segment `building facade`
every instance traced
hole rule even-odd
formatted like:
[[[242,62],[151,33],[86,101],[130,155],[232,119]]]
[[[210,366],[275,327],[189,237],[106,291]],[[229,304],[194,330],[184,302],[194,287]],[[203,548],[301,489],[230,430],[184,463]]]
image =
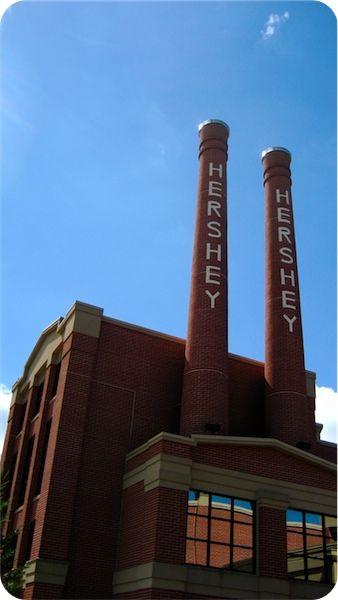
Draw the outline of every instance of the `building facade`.
[[[290,175],[290,154],[284,148],[269,148],[262,156],[266,205],[266,357],[265,364],[228,353],[227,330],[227,225],[226,168],[229,128],[224,122],[212,120],[200,125],[199,176],[195,238],[187,341],[104,316],[103,309],[76,301],[64,318],[58,319],[43,331],[25,366],[23,375],[14,386],[1,467],[8,481],[9,515],[4,531],[18,530],[14,566],[25,564],[24,598],[98,598],[152,599],[179,598],[321,598],[334,586],[336,561],[336,445],[321,441],[315,419],[315,374],[305,370]]]

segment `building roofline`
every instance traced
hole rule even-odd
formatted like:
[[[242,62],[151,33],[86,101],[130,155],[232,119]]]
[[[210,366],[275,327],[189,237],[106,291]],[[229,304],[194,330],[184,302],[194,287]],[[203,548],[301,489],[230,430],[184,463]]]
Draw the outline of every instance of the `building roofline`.
[[[320,467],[335,472],[337,468],[335,464],[329,461],[311,453],[290,445],[275,438],[252,437],[238,436],[225,436],[201,434],[194,434],[190,437],[182,436],[165,432],[161,432],[140,446],[129,452],[126,457],[127,461],[142,453],[158,442],[163,441],[167,441],[192,446],[204,445],[225,446],[233,445],[231,446],[261,447],[270,448],[292,456]]]
[[[61,340],[68,321],[77,310],[94,314],[99,318],[108,323],[143,334],[157,337],[183,345],[186,345],[186,339],[149,328],[104,315],[102,308],[86,303],[79,301],[75,301],[71,306],[64,317],[60,316],[51,323],[42,331],[33,348],[24,366],[23,373],[15,382],[12,387],[12,391],[24,380],[31,364],[37,354],[50,334],[54,332],[61,334]],[[248,364],[255,365],[263,369],[265,362],[229,352],[228,357],[233,360]],[[315,372],[306,370],[306,373],[312,375],[315,379]]]

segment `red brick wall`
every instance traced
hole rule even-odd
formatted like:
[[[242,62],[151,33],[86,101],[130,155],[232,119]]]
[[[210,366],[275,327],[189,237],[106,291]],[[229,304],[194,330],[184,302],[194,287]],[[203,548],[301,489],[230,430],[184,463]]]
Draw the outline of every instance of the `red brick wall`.
[[[111,589],[114,560],[118,539],[122,479],[126,452],[163,430],[177,432],[177,416],[174,408],[180,399],[184,356],[184,344],[119,326],[107,320],[103,321],[100,340],[75,333],[65,341],[57,397],[49,404],[41,405],[43,416],[31,423],[28,411],[22,436],[11,447],[20,449],[32,433],[44,432],[41,420],[53,419],[40,498],[33,501],[32,493],[24,510],[13,515],[13,525],[21,527],[23,518],[29,523],[34,517],[36,521],[31,557],[51,558],[71,561],[66,594],[70,597],[93,597],[98,595],[97,580],[101,581],[99,594],[105,598]],[[125,520],[121,532],[121,550],[119,561],[122,565],[137,564],[152,559],[183,563],[186,510],[186,492],[162,488],[146,493],[133,491],[134,486],[125,492],[124,509],[130,505],[129,516],[137,534],[136,538],[130,535],[130,525]],[[331,489],[335,488],[335,478],[327,472],[305,462],[270,449],[221,446],[204,446],[194,447],[163,440],[129,461],[128,469],[134,468],[160,451],[187,458],[192,457],[194,461],[269,477]],[[230,361],[232,377],[233,428],[240,433],[241,410],[254,412],[260,405],[259,393],[261,366],[243,364],[232,357]],[[100,577],[93,570],[94,558]],[[250,400],[250,388],[257,390]]]
[[[124,490],[122,508],[122,514],[120,534],[120,542],[118,551],[117,570],[123,569],[151,561],[159,561],[180,564],[184,564],[187,499],[187,495],[185,491],[159,487],[144,493],[144,483],[140,482]]]
[[[183,371],[184,351],[184,345],[177,342],[157,336],[148,335],[140,331],[125,328],[108,321],[102,321],[98,359],[96,366],[95,375],[96,380],[131,390],[135,393],[135,403],[132,419],[132,433],[128,449],[136,448],[153,436],[162,431],[177,432],[177,405],[180,401]]]
[[[49,481],[49,490],[46,484],[40,495],[39,508],[41,512],[37,514],[36,533],[34,539],[37,555],[43,558],[53,558],[57,560],[67,560],[74,506],[84,435],[87,406],[89,400],[90,386],[90,378],[94,363],[96,346],[95,339],[77,334],[72,334],[72,350],[63,358],[59,384],[61,388],[53,408],[53,423],[46,461],[45,484]]]
[[[166,440],[162,440],[158,442],[150,446],[150,447],[134,457],[127,459],[126,473],[145,463],[146,461],[160,453],[165,453],[190,459],[191,457],[191,447],[179,442],[174,442]]]
[[[285,515],[285,511],[263,506],[258,508],[258,575],[265,576],[287,579],[287,545]]]
[[[245,472],[249,474],[288,481],[335,491],[336,487],[335,474],[300,459],[271,448],[251,446],[239,446],[203,444],[195,446],[190,446],[168,441],[158,442],[142,453],[128,460],[126,471],[130,471],[145,462],[150,458],[161,452],[191,459],[195,462],[222,468]]]
[[[213,466],[236,470],[259,476],[272,478],[320,488],[335,491],[336,487],[336,478],[334,474],[304,461],[298,458],[291,456],[270,448],[245,446],[241,447],[237,446],[223,446],[201,445],[192,449],[193,460],[198,463],[209,464]]]
[[[229,435],[236,436],[264,436],[264,366],[259,364],[243,361],[230,356],[228,361],[229,375]]]
[[[86,422],[85,439],[81,460],[69,551],[70,566],[66,585],[65,598],[110,598],[112,586],[112,576],[117,544],[121,497],[122,477],[129,436],[133,397],[132,393],[125,390],[117,389],[92,381],[90,400]]]

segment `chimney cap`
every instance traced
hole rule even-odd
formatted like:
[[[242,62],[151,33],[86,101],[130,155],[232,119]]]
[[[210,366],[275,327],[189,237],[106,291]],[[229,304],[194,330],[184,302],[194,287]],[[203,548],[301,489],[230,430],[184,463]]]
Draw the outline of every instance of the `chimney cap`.
[[[264,159],[266,155],[272,152],[277,151],[283,152],[289,155],[291,159],[291,152],[285,148],[283,147],[269,147],[262,152],[261,157],[262,161]]]
[[[198,129],[199,133],[205,125],[212,124],[217,124],[221,125],[226,128],[228,132],[230,132],[230,128],[229,127],[224,121],[216,119],[208,119],[210,120],[206,120],[199,124]]]

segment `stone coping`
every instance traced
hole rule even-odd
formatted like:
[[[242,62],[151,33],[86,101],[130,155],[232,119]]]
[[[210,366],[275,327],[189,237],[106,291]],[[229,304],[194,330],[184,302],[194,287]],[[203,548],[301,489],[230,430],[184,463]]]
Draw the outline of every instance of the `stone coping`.
[[[332,472],[336,472],[336,465],[322,458],[273,438],[250,437],[192,434],[190,438],[165,432],[161,432],[153,437],[137,448],[128,453],[126,457],[127,461],[141,454],[159,442],[164,441],[196,447],[200,445],[225,446],[233,446],[256,447],[271,448],[310,463],[314,465]]]
[[[180,565],[153,561],[115,572],[113,582],[113,594],[131,593],[135,591],[154,588],[156,589],[169,590],[205,596],[206,600],[210,596],[220,598],[240,598],[244,600],[260,598],[273,599],[306,598],[317,599],[329,593],[333,586],[324,584],[317,584],[313,582],[300,582],[304,584],[299,586],[297,581],[261,576],[253,574],[235,572],[192,565]]]

